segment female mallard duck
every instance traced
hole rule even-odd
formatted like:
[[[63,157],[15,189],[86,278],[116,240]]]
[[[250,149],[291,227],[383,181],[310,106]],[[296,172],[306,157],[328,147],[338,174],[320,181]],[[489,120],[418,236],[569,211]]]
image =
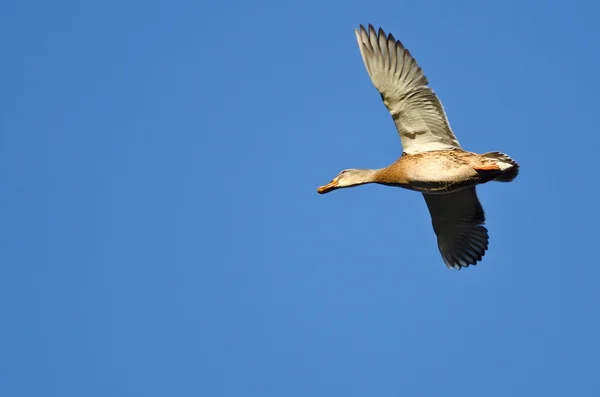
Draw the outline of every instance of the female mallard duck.
[[[345,169],[329,183],[318,188],[318,193],[324,194],[337,189],[370,183],[395,186],[422,192],[429,210],[443,260],[448,267],[458,269],[475,264],[482,259],[488,247],[488,233],[484,225],[485,217],[474,186],[491,181],[510,182],[519,174],[519,165],[507,155],[497,152],[478,154],[463,150],[451,129],[441,102],[428,84],[428,80],[408,50],[389,33],[388,37],[380,27],[378,34],[370,24],[368,31],[361,25],[360,30],[355,30],[362,58],[372,81],[395,122],[403,148],[403,154],[396,162],[386,168],[374,170],[362,169]]]

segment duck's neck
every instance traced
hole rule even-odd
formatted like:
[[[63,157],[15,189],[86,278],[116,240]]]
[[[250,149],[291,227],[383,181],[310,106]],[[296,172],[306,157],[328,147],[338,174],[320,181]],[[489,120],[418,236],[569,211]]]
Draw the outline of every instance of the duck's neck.
[[[378,183],[378,173],[382,170],[376,169],[357,169],[358,172],[354,175],[351,181],[351,186],[373,183]]]
[[[372,179],[371,183],[376,183],[384,185],[393,186],[404,186],[408,184],[408,181],[405,176],[401,169],[395,163],[387,167],[375,170],[370,170],[373,174],[369,177]]]
[[[361,178],[364,182],[365,183],[375,183],[377,180],[377,173],[382,170],[376,169],[362,169],[361,172]]]
[[[386,167],[381,169],[356,169],[354,175],[346,180],[342,187],[348,187],[366,184],[374,183],[393,186],[404,186],[407,182],[404,177],[395,170]]]

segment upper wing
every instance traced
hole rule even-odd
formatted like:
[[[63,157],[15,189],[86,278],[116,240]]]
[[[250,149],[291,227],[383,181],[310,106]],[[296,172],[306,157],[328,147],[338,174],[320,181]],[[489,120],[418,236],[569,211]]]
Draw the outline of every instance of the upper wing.
[[[430,151],[460,149],[460,145],[451,129],[441,102],[431,88],[427,86],[428,81],[423,72],[409,52],[400,41],[396,41],[391,33],[386,39],[384,31],[380,28],[377,34],[371,24],[368,31],[361,25],[359,30],[355,29],[356,35],[363,60],[372,82],[381,95],[384,103],[390,112],[394,120],[401,139],[404,152],[411,154]]]
[[[488,247],[489,238],[487,230],[483,225],[485,221],[485,215],[476,193],[476,189],[474,187],[447,194],[423,194],[432,218],[433,227],[437,237],[439,250],[446,265],[458,269],[476,264],[484,255]]]

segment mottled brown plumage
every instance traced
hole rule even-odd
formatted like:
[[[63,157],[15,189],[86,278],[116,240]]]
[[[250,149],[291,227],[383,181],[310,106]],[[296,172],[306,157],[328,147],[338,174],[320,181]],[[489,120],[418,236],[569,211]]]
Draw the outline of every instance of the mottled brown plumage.
[[[488,182],[498,177],[504,173],[498,164],[498,160],[488,154],[481,155],[474,153],[458,150],[440,151],[424,152],[410,155],[405,154],[391,165],[378,171],[372,182],[386,185],[399,186],[412,190],[431,194],[448,192]]]

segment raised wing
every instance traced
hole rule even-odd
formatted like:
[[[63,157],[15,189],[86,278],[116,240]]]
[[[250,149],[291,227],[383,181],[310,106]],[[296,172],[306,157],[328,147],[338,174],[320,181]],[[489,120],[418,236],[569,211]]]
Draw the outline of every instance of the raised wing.
[[[488,247],[489,238],[487,229],[483,225],[485,221],[485,215],[476,193],[476,189],[473,187],[448,194],[423,194],[431,215],[433,228],[437,236],[439,250],[447,267],[459,269],[470,265],[474,265],[483,258]]]
[[[441,102],[431,88],[427,86],[428,81],[420,67],[407,49],[389,33],[387,37],[381,27],[377,34],[371,24],[368,28],[368,32],[361,24],[360,30],[355,29],[356,35],[363,60],[372,82],[381,95],[384,103],[390,112],[394,120],[400,136],[404,152],[410,154],[439,150],[462,149],[451,128]]]

